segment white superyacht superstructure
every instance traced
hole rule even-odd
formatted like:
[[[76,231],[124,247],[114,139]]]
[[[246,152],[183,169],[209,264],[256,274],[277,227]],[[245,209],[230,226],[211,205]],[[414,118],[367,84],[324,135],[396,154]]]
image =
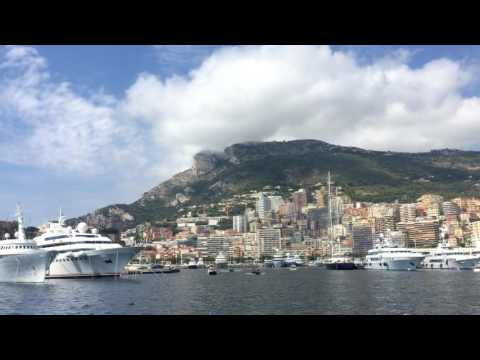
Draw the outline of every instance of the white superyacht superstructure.
[[[473,270],[480,262],[480,248],[471,248],[449,247],[447,243],[445,232],[441,228],[440,238],[440,242],[437,248],[432,250],[427,253],[422,265],[424,269],[437,270]]]
[[[384,239],[383,234],[380,234],[379,241],[375,248],[368,251],[365,264],[365,269],[370,270],[402,270],[413,271],[420,267],[421,263],[425,257],[425,256],[414,249],[402,247],[400,247]]]
[[[34,239],[39,248],[58,251],[47,272],[47,278],[69,278],[86,277],[117,276],[124,272],[124,268],[133,257],[139,252],[140,248],[130,247],[123,247],[119,244],[114,242],[108,237],[98,234],[95,228],[89,231],[87,224],[81,222],[75,229],[65,226],[64,222],[65,218],[60,214],[58,222],[50,222],[47,232],[39,236]]]
[[[26,239],[25,233],[23,227],[23,217],[20,208],[17,208],[18,230],[13,239],[11,239],[9,233],[5,234],[5,240],[0,241],[0,282],[36,283],[40,283],[45,281],[46,272],[55,254],[42,249],[39,249],[34,241]]]

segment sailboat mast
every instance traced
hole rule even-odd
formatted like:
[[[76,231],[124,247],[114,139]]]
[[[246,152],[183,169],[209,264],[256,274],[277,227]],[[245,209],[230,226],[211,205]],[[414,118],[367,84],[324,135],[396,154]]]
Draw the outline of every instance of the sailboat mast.
[[[331,248],[331,252],[333,257],[333,228],[332,209],[331,189],[331,175],[329,170],[328,173],[328,199],[329,219],[329,237]]]

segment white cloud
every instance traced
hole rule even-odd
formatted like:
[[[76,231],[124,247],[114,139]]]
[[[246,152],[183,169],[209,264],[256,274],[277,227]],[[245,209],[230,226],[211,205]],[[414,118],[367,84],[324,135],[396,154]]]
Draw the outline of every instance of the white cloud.
[[[137,129],[116,114],[115,101],[111,96],[100,91],[88,98],[75,94],[68,82],[56,82],[51,79],[46,60],[40,56],[36,49],[29,47],[10,46],[4,48],[0,63],[0,124],[4,130],[0,144],[0,160],[15,163],[50,168],[58,172],[71,171],[84,175],[104,173],[122,165],[143,164],[141,141],[139,141]]]
[[[366,64],[359,63],[353,53],[333,51],[327,46],[243,46],[218,49],[187,76],[175,76],[164,80],[152,74],[142,74],[128,91],[123,106],[125,112],[152,125],[156,141],[176,156],[177,165],[186,166],[192,154],[201,149],[220,150],[233,143],[245,141],[260,140],[315,138],[339,144],[382,150],[420,151],[443,147],[478,148],[480,101],[477,97],[463,98],[460,91],[477,78],[477,74],[462,63],[446,59],[436,59],[419,68],[413,68],[408,64],[414,54],[400,50]]]
[[[162,61],[172,63],[197,53],[199,63],[188,75],[164,77],[147,73],[140,74],[122,98],[115,98],[99,90],[89,97],[81,96],[74,92],[69,84],[56,82],[51,79],[46,61],[35,49],[26,47],[7,47],[0,61],[0,133],[0,160],[18,163],[33,164],[44,167],[93,174],[132,167],[131,176],[140,173],[150,179],[158,176],[158,181],[190,166],[193,154],[204,149],[219,150],[236,142],[312,138],[339,144],[386,150],[417,151],[443,147],[478,148],[480,99],[462,96],[462,90],[478,80],[476,68],[447,59],[437,59],[415,69],[409,64],[414,54],[405,50],[398,50],[368,62],[360,62],[354,52],[334,51],[327,46],[233,46],[208,51],[192,47],[158,48]],[[6,141],[3,134],[13,132]]]

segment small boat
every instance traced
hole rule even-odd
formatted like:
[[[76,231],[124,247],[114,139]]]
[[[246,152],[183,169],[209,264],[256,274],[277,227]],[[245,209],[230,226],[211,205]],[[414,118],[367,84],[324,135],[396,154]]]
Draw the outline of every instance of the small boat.
[[[208,276],[209,275],[217,275],[216,267],[212,265],[209,265],[207,269]]]
[[[163,273],[176,273],[180,272],[180,269],[177,268],[171,265],[167,265],[162,272]]]
[[[296,271],[297,269],[297,265],[295,264],[291,264],[289,268],[291,271]]]
[[[255,275],[261,275],[261,270],[258,268],[251,271],[251,273]]]
[[[196,263],[194,259],[191,259],[187,265],[186,267],[189,269],[198,269],[198,266],[199,268],[197,261]]]

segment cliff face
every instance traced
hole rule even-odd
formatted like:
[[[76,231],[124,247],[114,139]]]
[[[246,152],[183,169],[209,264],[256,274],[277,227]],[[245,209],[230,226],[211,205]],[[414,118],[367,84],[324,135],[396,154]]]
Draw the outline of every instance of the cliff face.
[[[174,216],[178,207],[186,205],[209,203],[240,192],[260,189],[266,185],[276,185],[295,186],[301,184],[307,187],[318,182],[324,182],[327,172],[331,169],[337,182],[345,187],[355,199],[370,201],[414,200],[416,196],[426,192],[435,192],[455,196],[476,193],[480,186],[480,152],[445,149],[422,153],[406,153],[373,151],[350,147],[338,146],[315,140],[298,140],[285,142],[254,142],[237,144],[227,147],[222,153],[202,152],[194,156],[192,168],[175,175],[147,192],[137,201],[129,205],[116,205],[101,209],[80,218],[71,220],[71,222],[85,221],[93,226],[114,228],[122,230],[142,222]]]
[[[101,229],[112,229],[122,231],[136,225],[134,216],[128,212],[129,209],[127,205],[114,205],[101,209],[97,210],[93,213],[74,219],[70,219],[66,221],[66,225],[76,226],[80,222],[86,222],[89,226]]]

